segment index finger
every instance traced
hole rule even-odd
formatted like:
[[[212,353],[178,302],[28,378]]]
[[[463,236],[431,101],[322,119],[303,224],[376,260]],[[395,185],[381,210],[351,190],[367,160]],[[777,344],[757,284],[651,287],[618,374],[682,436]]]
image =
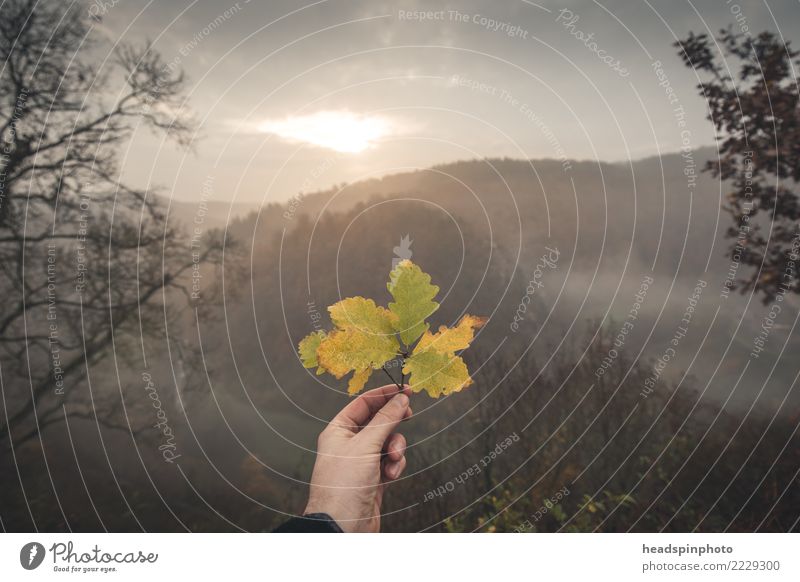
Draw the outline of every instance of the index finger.
[[[347,429],[355,433],[359,431],[361,427],[369,423],[373,416],[392,398],[401,392],[393,383],[366,392],[360,395],[341,410],[331,421],[331,425]],[[403,392],[410,397],[411,391],[409,385],[404,385]]]

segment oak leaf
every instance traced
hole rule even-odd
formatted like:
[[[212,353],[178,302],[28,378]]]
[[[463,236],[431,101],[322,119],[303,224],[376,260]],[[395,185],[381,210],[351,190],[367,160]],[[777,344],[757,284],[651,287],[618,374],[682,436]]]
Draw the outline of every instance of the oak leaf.
[[[439,304],[432,299],[439,293],[439,287],[431,284],[430,276],[409,260],[402,260],[391,272],[390,280],[386,287],[396,301],[389,303],[389,310],[397,316],[396,325],[396,330],[404,344],[409,345],[418,339],[430,326],[424,321],[439,308]]]
[[[410,388],[416,392],[424,390],[431,396],[436,398],[459,391],[472,383],[466,364],[457,353],[469,347],[474,338],[474,331],[485,324],[485,319],[468,315],[463,316],[455,328],[441,326],[436,333],[431,333],[426,319],[440,307],[434,300],[440,288],[432,284],[430,276],[409,260],[402,260],[391,272],[387,288],[394,300],[387,308],[377,305],[373,300],[361,297],[346,298],[327,308],[335,328],[330,332],[314,331],[299,343],[299,355],[304,368],[317,368],[317,374],[327,372],[339,379],[353,371],[348,383],[348,394],[356,394],[364,388],[373,371],[382,368],[386,363],[399,357],[403,358],[403,374],[409,374]]]

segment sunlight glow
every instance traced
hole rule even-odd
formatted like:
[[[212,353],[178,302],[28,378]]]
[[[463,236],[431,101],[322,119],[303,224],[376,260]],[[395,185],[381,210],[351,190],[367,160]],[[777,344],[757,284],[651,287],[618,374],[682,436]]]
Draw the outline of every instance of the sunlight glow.
[[[346,111],[321,111],[310,115],[289,117],[281,120],[266,121],[259,126],[260,131],[273,134],[287,140],[307,143],[345,153],[359,153],[375,145],[377,140],[391,132],[391,124],[384,118],[373,116],[362,116]]]

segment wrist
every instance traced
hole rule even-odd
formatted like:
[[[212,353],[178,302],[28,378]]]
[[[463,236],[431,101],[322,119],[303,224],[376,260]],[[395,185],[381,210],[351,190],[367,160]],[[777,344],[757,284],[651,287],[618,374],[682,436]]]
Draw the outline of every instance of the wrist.
[[[304,515],[293,517],[274,530],[275,533],[342,533],[343,531],[337,522],[330,516],[324,513],[308,513]]]
[[[303,513],[304,516],[315,515],[325,515],[343,531],[349,531],[345,521],[343,521],[344,514],[333,501],[329,499],[321,499],[312,495],[309,499]]]
[[[310,521],[319,525],[321,531],[329,531],[337,533],[343,533],[343,530],[337,521],[330,515],[324,512],[310,512],[306,511],[302,517],[305,520]]]

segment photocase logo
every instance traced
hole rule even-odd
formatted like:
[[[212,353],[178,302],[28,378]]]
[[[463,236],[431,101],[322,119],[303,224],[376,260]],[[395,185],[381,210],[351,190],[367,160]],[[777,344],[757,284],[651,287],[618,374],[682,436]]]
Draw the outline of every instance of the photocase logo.
[[[406,234],[401,239],[399,245],[394,247],[393,250],[395,256],[392,262],[392,269],[394,269],[402,260],[411,259],[413,253],[410,247],[413,242],[410,238],[410,235]]]
[[[411,259],[413,253],[410,247],[413,242],[408,234],[401,236],[400,245],[393,247],[394,256],[392,260],[392,269],[390,275],[389,289],[391,290],[396,282],[395,280],[396,276],[395,268],[403,261]]]
[[[20,552],[20,562],[23,568],[27,570],[33,570],[40,566],[45,557],[45,549],[42,544],[35,542],[29,542],[23,546]]]

